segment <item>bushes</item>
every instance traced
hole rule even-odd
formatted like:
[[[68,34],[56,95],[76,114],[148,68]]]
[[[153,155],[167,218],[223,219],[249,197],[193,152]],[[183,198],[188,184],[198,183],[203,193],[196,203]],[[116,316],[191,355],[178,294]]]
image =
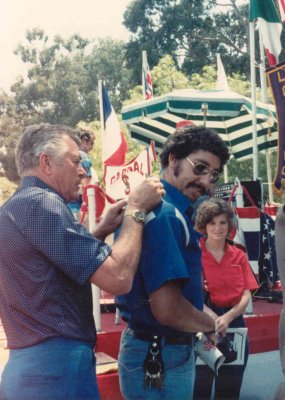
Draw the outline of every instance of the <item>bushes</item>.
[[[0,177],[0,206],[13,194],[18,187],[18,185],[13,182],[9,181],[6,177]]]

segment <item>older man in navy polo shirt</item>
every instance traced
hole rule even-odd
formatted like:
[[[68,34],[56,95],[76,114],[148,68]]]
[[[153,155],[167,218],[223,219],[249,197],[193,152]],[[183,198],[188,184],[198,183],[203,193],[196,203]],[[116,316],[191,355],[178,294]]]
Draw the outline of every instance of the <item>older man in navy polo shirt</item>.
[[[79,143],[75,131],[67,126],[42,124],[29,127],[21,137],[16,152],[17,167],[22,180],[20,188],[0,209],[0,314],[6,335],[10,356],[3,372],[0,389],[0,398],[7,400],[99,399],[93,350],[96,340],[96,330],[93,318],[92,305],[91,283],[113,294],[122,294],[130,289],[139,258],[143,223],[135,218],[138,213],[142,216],[160,202],[164,190],[158,178],[148,179],[138,186],[126,201],[117,202],[92,234],[76,221],[66,203],[77,198],[81,180],[86,174],[80,163]],[[104,243],[104,238],[119,226],[123,219],[122,232],[112,248]]]
[[[217,181],[224,165],[229,157],[228,149],[216,133],[204,127],[184,126],[167,139],[160,155],[162,170],[161,177],[166,193],[161,204],[148,214],[144,231],[142,252],[138,271],[135,276],[132,289],[129,294],[119,297],[117,301],[123,317],[128,323],[128,327],[122,335],[119,359],[119,370],[121,390],[126,400],[149,399],[169,399],[192,400],[195,374],[195,360],[193,342],[195,333],[201,331],[207,333],[209,337],[215,330],[215,322],[212,317],[203,312],[203,298],[201,272],[200,251],[197,234],[193,229],[192,216],[196,201],[207,193]]]

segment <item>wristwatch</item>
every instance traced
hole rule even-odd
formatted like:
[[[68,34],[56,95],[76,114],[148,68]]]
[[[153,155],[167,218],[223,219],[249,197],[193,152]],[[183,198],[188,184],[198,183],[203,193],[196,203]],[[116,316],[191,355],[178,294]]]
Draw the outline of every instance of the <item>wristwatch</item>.
[[[128,208],[125,212],[124,216],[132,216],[137,222],[144,223],[146,219],[146,213],[142,211],[138,210],[128,210]]]

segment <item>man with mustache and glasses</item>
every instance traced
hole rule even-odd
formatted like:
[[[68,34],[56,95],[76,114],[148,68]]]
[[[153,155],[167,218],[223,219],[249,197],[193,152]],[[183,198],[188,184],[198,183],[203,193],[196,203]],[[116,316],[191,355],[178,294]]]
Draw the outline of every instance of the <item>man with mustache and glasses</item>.
[[[212,317],[203,312],[203,295],[201,271],[201,254],[198,242],[199,236],[193,229],[192,216],[197,200],[211,191],[229,157],[229,153],[225,144],[215,132],[206,128],[186,125],[167,138],[160,156],[162,169],[161,178],[166,193],[161,204],[148,214],[145,225],[139,268],[135,276],[131,291],[126,295],[117,297],[117,303],[123,319],[128,322],[128,327],[122,334],[119,358],[119,372],[121,392],[126,400],[147,399],[192,399],[195,374],[194,338],[197,332],[205,332],[209,338],[215,334],[215,322]]]

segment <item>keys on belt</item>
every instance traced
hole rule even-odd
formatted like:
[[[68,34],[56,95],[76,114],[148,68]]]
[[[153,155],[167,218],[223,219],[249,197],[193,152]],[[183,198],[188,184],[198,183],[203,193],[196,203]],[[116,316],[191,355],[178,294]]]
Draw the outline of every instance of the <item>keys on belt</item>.
[[[144,380],[144,386],[150,389],[154,388],[161,389],[163,380],[163,363],[161,354],[160,337],[154,335],[148,349],[148,352],[143,365],[145,375]]]
[[[190,334],[178,337],[174,337],[154,335],[147,333],[138,332],[128,328],[130,334],[138,339],[150,342],[148,349],[148,351],[143,364],[144,374],[144,386],[150,389],[154,388],[161,389],[163,384],[163,363],[161,351],[161,346],[163,343],[168,344],[189,345],[193,345],[195,340],[195,334]]]

